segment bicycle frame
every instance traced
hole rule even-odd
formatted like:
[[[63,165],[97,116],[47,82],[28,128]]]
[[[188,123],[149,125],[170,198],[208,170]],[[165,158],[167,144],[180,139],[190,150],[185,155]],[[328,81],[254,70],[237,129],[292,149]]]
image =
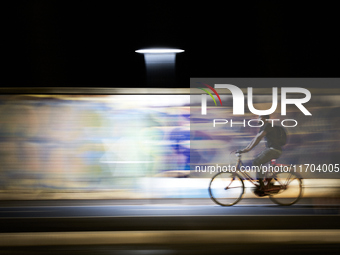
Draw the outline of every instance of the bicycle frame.
[[[242,175],[243,180],[249,180],[253,185],[258,186],[260,185],[258,184],[254,181],[257,181],[250,176],[250,175],[245,172],[240,171],[241,166],[243,166],[244,165],[241,159],[241,155],[240,153],[236,153],[237,158],[238,157],[236,165],[237,172]]]
[[[254,186],[258,187],[260,186],[257,182],[256,184],[256,179],[252,178],[247,172],[240,171],[241,166],[245,166],[244,165],[241,159],[241,153],[236,153],[237,158],[238,157],[236,165],[237,172],[240,174],[243,180],[247,180],[251,182]],[[280,189],[286,189],[290,182],[292,181],[290,177],[293,175],[290,173],[286,180],[286,183],[282,183],[277,179],[275,178],[276,181],[278,181],[281,187]],[[284,164],[276,164],[276,160],[274,159],[270,162],[271,166],[280,166]],[[267,187],[272,179],[267,177],[267,176],[269,172],[266,172],[265,177],[264,179],[267,180]],[[272,191],[276,189],[274,189],[267,189],[267,191]]]

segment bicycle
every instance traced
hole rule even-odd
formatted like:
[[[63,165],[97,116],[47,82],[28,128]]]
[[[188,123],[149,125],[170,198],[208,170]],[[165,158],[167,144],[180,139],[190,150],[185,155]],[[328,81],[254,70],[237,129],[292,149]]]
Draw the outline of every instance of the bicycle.
[[[236,171],[228,170],[230,171],[221,171],[212,178],[209,185],[209,193],[212,200],[216,203],[222,206],[233,206],[241,200],[245,190],[244,180],[247,180],[254,185],[253,191],[258,197],[269,196],[270,200],[278,205],[287,206],[294,204],[301,198],[303,189],[302,184],[302,178],[297,173],[287,172],[266,172],[265,177],[263,180],[264,184],[264,189],[261,189],[258,181],[250,176],[246,171],[241,171],[241,167],[244,166],[241,159],[241,153],[236,151],[235,155],[237,156]],[[275,166],[285,166],[287,165],[277,164],[275,160],[271,160],[271,165],[273,170]]]

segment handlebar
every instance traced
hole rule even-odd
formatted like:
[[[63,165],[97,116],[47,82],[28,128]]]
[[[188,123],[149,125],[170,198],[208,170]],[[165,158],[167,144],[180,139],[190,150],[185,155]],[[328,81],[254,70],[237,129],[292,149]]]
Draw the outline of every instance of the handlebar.
[[[237,151],[233,151],[230,153],[235,153],[236,156],[240,158],[242,154],[241,150],[235,150]]]

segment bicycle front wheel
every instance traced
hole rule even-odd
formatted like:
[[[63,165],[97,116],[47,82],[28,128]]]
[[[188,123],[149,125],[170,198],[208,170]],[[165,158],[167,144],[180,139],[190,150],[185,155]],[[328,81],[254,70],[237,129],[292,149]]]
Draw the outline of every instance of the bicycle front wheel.
[[[216,203],[222,206],[231,206],[235,204],[240,201],[244,192],[244,184],[242,179],[239,175],[235,173],[225,172],[220,172],[213,177],[210,183],[209,188],[209,193],[212,200]]]
[[[287,206],[291,205],[295,203],[301,198],[302,194],[303,187],[302,186],[302,180],[293,173],[278,173],[273,176],[273,178],[271,182],[274,186],[274,190],[276,186],[279,190],[277,193],[272,194],[268,197],[272,200],[271,201],[279,205]]]

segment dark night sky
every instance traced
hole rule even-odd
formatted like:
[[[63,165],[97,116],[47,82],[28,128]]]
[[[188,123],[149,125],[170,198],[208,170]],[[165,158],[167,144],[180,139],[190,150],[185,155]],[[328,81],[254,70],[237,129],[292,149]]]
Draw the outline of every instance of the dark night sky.
[[[326,3],[320,5],[302,2],[275,1],[223,2],[216,4],[212,2],[188,6],[182,1],[141,1],[137,5],[133,0],[122,3],[102,1],[15,1],[2,7],[5,20],[2,24],[2,60],[4,64],[1,70],[0,82],[2,87],[18,86],[47,87],[148,87],[143,56],[133,51],[144,47],[163,46],[182,48],[187,52],[178,55],[176,65],[177,82],[176,87],[189,87],[189,77],[339,77],[338,63],[339,59],[338,19],[337,8]]]

